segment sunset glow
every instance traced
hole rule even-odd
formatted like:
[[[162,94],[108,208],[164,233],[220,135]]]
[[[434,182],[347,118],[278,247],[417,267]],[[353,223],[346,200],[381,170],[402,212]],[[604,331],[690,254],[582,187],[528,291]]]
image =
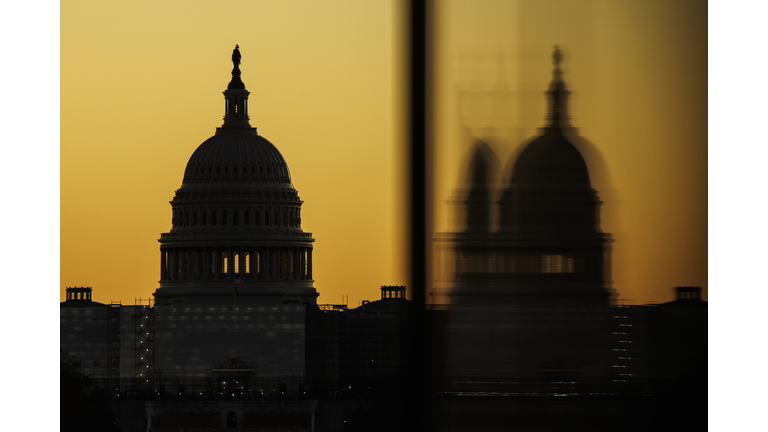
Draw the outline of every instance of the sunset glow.
[[[250,123],[282,152],[302,203],[301,226],[314,237],[314,286],[320,294],[317,303],[341,303],[348,294],[350,307],[379,296],[380,285],[407,285],[405,238],[405,157],[402,4],[398,2],[322,1],[140,2],[120,3],[81,0],[61,3],[61,252],[60,301],[65,301],[65,287],[92,286],[96,302],[133,304],[135,298],[151,298],[160,277],[158,237],[171,228],[171,201],[193,151],[221,126],[224,109],[222,93],[230,77],[232,47],[240,44],[242,77],[249,91]],[[451,203],[461,187],[468,153],[478,139],[489,142],[507,176],[511,159],[545,122],[545,91],[551,79],[553,45],[564,49],[563,76],[571,93],[568,106],[572,124],[586,141],[580,149],[588,164],[593,185],[602,201],[602,230],[613,234],[613,287],[621,297],[641,303],[670,301],[674,286],[700,286],[707,301],[707,3],[688,1],[437,1],[434,34],[434,232],[458,230]]]

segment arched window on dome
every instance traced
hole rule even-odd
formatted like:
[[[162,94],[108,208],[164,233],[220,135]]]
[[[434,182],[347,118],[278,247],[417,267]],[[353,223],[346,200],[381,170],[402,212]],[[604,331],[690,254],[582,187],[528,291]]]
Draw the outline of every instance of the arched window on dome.
[[[274,210],[274,222],[277,227],[280,223],[278,218],[279,212],[278,214],[278,210]]]
[[[198,225],[197,211],[196,209],[193,213],[193,225],[196,226]]]
[[[226,226],[227,224],[227,212],[226,210],[222,210],[222,225]]]
[[[202,226],[206,226],[207,222],[207,212],[208,211],[204,210],[202,212],[202,218],[201,223],[202,221]]]
[[[216,226],[217,224],[217,212],[216,210],[212,210],[211,213],[211,224],[212,226]]]
[[[237,225],[239,224],[238,217],[238,210],[233,210],[233,225]]]
[[[254,215],[255,225],[258,226],[260,225],[260,212],[258,209],[254,211]]]
[[[250,225],[250,215],[249,210],[244,210],[244,225]]]
[[[233,168],[233,174],[236,174],[234,175],[238,174],[238,167],[236,164]]]
[[[269,210],[266,210],[265,213],[265,225],[268,226],[270,225],[270,214]]]

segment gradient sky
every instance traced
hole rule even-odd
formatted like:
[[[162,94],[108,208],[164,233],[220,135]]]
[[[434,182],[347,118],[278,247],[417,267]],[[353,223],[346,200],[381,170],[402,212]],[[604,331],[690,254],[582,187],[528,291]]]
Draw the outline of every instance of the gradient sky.
[[[171,228],[171,201],[191,153],[223,123],[223,92],[230,78],[233,45],[240,44],[242,78],[250,92],[250,122],[283,153],[302,201],[302,228],[314,234],[314,275],[320,303],[338,303],[348,294],[350,307],[379,297],[379,285],[406,284],[402,197],[403,189],[402,29],[399,3],[383,1],[230,1],[225,3],[185,1],[137,2],[70,1],[61,3],[60,300],[67,286],[93,286],[95,301],[133,304],[135,297],[150,298],[159,280],[159,235]],[[456,195],[466,154],[476,139],[488,140],[504,167],[520,145],[544,125],[545,91],[551,78],[553,44],[564,49],[564,78],[572,94],[569,106],[571,122],[594,147],[586,156],[595,186],[604,203],[603,230],[614,234],[614,287],[622,297],[641,303],[671,301],[673,286],[702,286],[707,297],[707,11],[705,1],[467,1],[439,1],[435,29],[435,232],[455,229],[449,200]],[[500,88],[508,115],[496,116],[487,94]]]

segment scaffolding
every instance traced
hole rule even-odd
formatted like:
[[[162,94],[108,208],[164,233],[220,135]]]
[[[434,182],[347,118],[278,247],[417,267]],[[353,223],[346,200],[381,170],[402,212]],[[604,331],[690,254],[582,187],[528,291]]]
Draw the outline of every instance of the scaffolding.
[[[107,368],[108,388],[110,393],[115,392],[119,393],[120,371],[120,321],[121,303],[117,302],[111,301],[108,308],[108,319],[107,358]]]
[[[142,392],[148,392],[152,390],[152,375],[154,368],[154,312],[152,308],[153,298],[144,299],[140,298],[135,298],[134,317],[134,352],[135,378],[138,382],[137,391]]]

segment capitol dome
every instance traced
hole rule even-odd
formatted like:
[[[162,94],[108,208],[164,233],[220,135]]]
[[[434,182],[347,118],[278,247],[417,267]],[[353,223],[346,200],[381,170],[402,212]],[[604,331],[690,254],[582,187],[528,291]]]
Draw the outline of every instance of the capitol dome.
[[[301,207],[303,203],[292,183],[287,163],[276,146],[260,135],[250,124],[248,113],[248,92],[240,78],[240,54],[236,47],[233,57],[232,79],[224,92],[225,104],[224,122],[214,135],[198,146],[189,159],[179,188],[170,204],[172,208],[172,226],[169,232],[161,234],[161,259],[160,286],[155,295],[158,300],[192,302],[231,301],[233,286],[238,284],[241,301],[267,296],[282,302],[314,303],[317,296],[312,277],[312,235],[301,229]]]
[[[599,211],[601,202],[591,185],[588,168],[582,155],[566,136],[565,131],[571,129],[568,123],[566,104],[569,93],[563,81],[560,67],[561,55],[560,50],[556,48],[553,55],[555,66],[553,80],[547,93],[549,97],[549,123],[540,135],[531,140],[518,155],[513,165],[509,181],[499,201],[500,217],[500,227],[502,231],[513,231],[533,238],[551,238],[555,236],[581,234],[599,236]]]

